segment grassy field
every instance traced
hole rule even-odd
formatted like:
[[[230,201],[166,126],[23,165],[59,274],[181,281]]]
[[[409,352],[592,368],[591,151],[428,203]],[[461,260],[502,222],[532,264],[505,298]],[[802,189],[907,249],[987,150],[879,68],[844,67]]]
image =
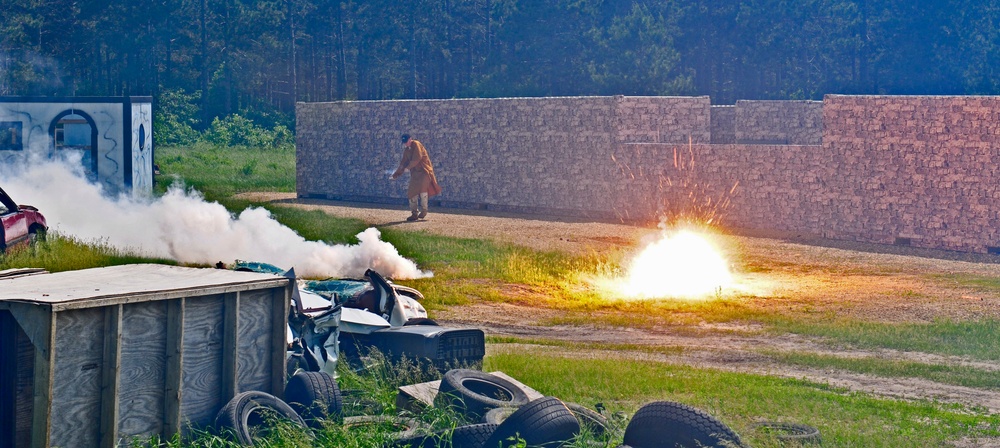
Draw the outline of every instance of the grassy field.
[[[539,251],[485,240],[452,238],[385,227],[382,237],[436,276],[406,283],[427,295],[425,306],[433,312],[479,303],[511,303],[558,311],[545,325],[593,325],[641,331],[654,328],[693,334],[705,331],[698,323],[747,324],[762,336],[798,335],[832,348],[911,351],[983,361],[1000,361],[1000,322],[990,317],[894,323],[814,311],[809,303],[785,307],[761,306],[760,300],[736,295],[695,302],[663,301],[632,301],[605,297],[590,288],[581,287],[587,277],[621,270],[623,251],[580,255]],[[543,339],[491,338],[486,370],[501,370],[546,394],[587,405],[600,402],[612,410],[630,414],[647,401],[675,400],[706,410],[734,428],[753,447],[783,446],[771,436],[753,430],[753,423],[764,420],[805,423],[820,428],[825,446],[852,447],[946,446],[959,440],[1000,439],[1000,418],[981,408],[932,401],[891,399],[808,380],[696,367],[653,361],[654,355],[674,355],[688,350],[680,347],[568,342]],[[294,152],[288,150],[224,149],[201,146],[190,148],[158,148],[158,162],[164,174],[157,181],[158,192],[180,180],[236,212],[250,205],[267,207],[279,220],[309,239],[337,243],[355,243],[354,235],[367,227],[362,221],[333,218],[327,214],[235,199],[234,194],[252,191],[295,191]],[[919,378],[939,383],[1000,391],[995,370],[974,365],[964,366],[871,357],[860,359],[811,353],[773,352],[762,348],[757,354],[777,364],[843,371],[892,378]],[[41,266],[53,271],[141,261],[107,247],[83,245],[66,236],[52,235],[47,242],[33,249],[15,252],[0,259],[0,267]],[[277,439],[272,446],[371,446],[372,440],[357,440],[334,430],[320,442],[303,442],[292,436]],[[975,291],[996,294],[1000,281],[992,277],[942,276],[928,281],[959,282]],[[808,271],[811,266],[777,266],[754,260],[743,267],[750,273],[784,269]],[[375,394],[393,395],[391,388],[368,384]],[[509,293],[512,286],[530,292],[530,299]],[[223,443],[207,437],[203,445]],[[607,442],[612,448],[620,439]]]

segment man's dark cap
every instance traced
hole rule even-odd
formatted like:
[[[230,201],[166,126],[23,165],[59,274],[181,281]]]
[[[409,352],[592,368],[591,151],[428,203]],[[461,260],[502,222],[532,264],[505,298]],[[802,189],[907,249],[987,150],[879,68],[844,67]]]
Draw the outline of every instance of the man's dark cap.
[[[407,142],[410,138],[409,134],[404,134],[401,136],[401,140],[403,143]]]

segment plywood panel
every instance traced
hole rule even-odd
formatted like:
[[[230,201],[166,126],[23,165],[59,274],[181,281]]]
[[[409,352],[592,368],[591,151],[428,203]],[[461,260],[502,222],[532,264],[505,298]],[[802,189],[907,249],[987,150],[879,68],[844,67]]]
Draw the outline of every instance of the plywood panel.
[[[102,375],[102,363],[104,352],[104,308],[93,308],[69,311],[57,314],[56,321],[55,350],[51,404],[51,414],[50,445],[55,446],[96,446],[99,441]]]
[[[163,430],[163,409],[166,356],[166,301],[125,304],[123,311],[121,358],[121,365],[119,377],[119,437],[160,435]]]
[[[257,290],[244,292],[240,294],[238,351],[237,349],[237,382],[239,391],[256,390],[272,393],[271,375],[272,357],[272,320],[273,313],[272,294],[271,290]]]
[[[17,345],[15,405],[16,412],[15,431],[15,447],[30,447],[31,437],[31,432],[34,398],[33,400],[34,384],[34,370],[36,349],[25,332],[18,327],[16,347]]]
[[[217,412],[222,406],[220,389],[222,381],[223,311],[223,296],[217,295],[186,299],[184,310],[184,325],[181,403],[182,421],[198,426],[211,424]]]

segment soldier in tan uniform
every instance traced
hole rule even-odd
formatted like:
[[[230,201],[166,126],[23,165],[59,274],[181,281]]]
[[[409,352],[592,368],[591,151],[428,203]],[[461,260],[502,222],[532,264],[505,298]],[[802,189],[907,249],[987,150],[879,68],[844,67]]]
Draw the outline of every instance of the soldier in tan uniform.
[[[403,154],[399,166],[389,179],[396,179],[406,172],[410,173],[407,195],[410,209],[412,213],[406,221],[415,221],[426,217],[428,209],[428,200],[430,196],[440,194],[442,190],[437,182],[429,155],[423,145],[418,141],[411,139],[408,134],[403,134],[401,139],[404,146]]]

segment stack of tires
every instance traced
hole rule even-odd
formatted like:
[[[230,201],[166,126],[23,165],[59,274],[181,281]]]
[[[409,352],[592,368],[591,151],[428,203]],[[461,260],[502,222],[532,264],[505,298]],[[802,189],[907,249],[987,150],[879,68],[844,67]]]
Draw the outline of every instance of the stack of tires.
[[[611,438],[622,435],[620,430],[616,431],[601,413],[578,404],[564,402],[554,397],[544,397],[529,401],[527,392],[517,384],[492,374],[473,370],[455,369],[444,374],[435,405],[449,407],[470,420],[482,422],[432,434],[412,437],[398,442],[396,446],[428,448],[442,446],[457,448],[511,447],[515,446],[542,447],[566,446],[579,440],[582,434],[586,434],[600,446],[606,446]],[[622,447],[641,448],[659,448],[683,446],[698,447],[735,447],[742,446],[739,436],[724,424],[703,411],[678,403],[664,401],[646,404],[635,414],[624,431]]]
[[[254,437],[267,432],[277,418],[305,428],[321,429],[325,420],[351,428],[392,423],[400,429],[395,435],[394,447],[429,448],[443,447],[460,448],[505,448],[517,446],[542,447],[579,446],[580,440],[594,440],[596,446],[609,446],[612,441],[623,440],[619,448],[738,447],[743,446],[738,434],[723,423],[701,410],[677,402],[659,401],[646,404],[635,413],[623,431],[613,425],[599,412],[577,404],[564,402],[554,397],[543,397],[531,400],[523,386],[499,376],[476,370],[456,369],[447,372],[442,379],[434,406],[452,410],[470,423],[444,430],[434,431],[424,428],[416,420],[387,416],[343,417],[344,399],[333,378],[322,372],[299,372],[290,379],[285,390],[286,402],[266,393],[254,391],[238,394],[218,414],[216,424],[244,445],[254,445]]]

